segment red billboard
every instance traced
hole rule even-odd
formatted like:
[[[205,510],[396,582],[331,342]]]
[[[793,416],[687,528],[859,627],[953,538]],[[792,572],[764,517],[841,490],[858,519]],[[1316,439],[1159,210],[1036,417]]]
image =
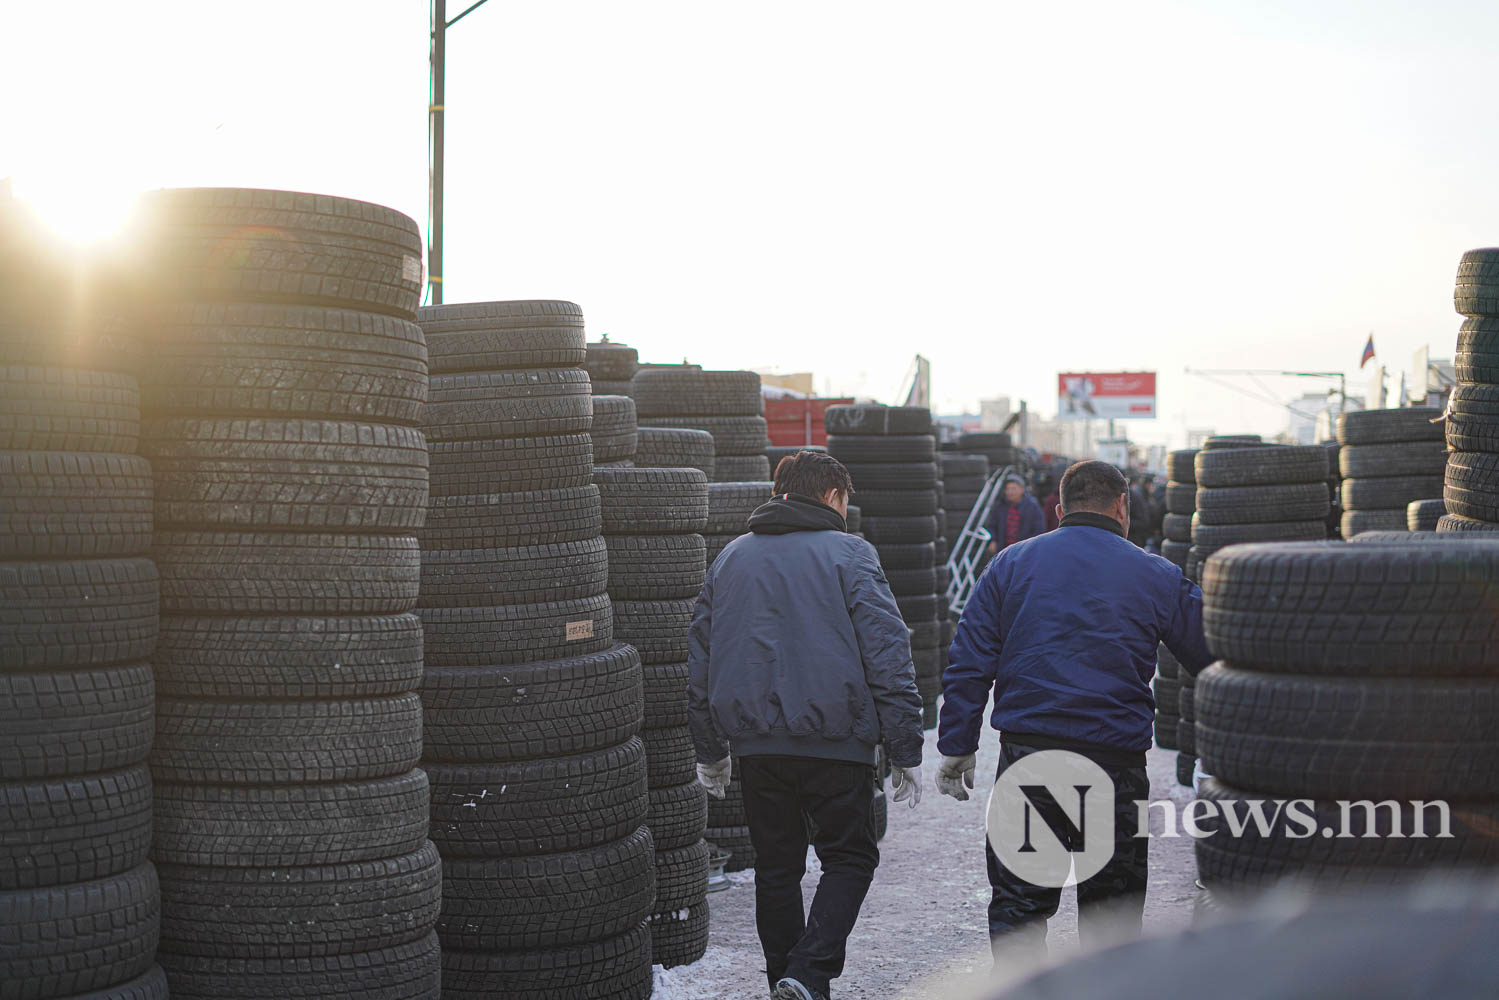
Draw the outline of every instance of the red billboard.
[[[1058,420],[1119,419],[1152,419],[1156,417],[1156,372],[1083,372],[1058,374]]]

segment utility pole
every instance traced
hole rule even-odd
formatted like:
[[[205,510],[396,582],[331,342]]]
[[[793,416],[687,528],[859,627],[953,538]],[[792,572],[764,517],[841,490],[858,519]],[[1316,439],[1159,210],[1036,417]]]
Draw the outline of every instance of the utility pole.
[[[431,39],[431,93],[429,109],[429,130],[431,145],[431,161],[429,171],[430,226],[428,256],[428,278],[431,305],[442,305],[443,258],[444,125],[445,121],[445,46],[447,29],[488,1],[478,0],[449,22],[446,17],[446,0],[433,0]]]

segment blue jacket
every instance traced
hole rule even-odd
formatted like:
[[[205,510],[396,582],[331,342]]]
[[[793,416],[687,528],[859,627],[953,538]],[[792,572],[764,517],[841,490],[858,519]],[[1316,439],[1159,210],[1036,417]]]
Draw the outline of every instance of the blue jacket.
[[[1058,530],[1005,549],[988,565],[965,608],[950,650],[950,665],[945,672],[938,747],[944,756],[960,756],[977,750],[984,710],[992,689],[995,703],[991,725],[1009,736],[1040,736],[1050,745],[1142,752],[1151,746],[1154,703],[1151,682],[1156,666],[1158,644],[1163,642],[1193,676],[1213,661],[1203,636],[1202,591],[1168,560],[1145,552],[1124,539],[1119,523],[1100,514],[1074,513],[1064,518]]]
[[[1024,494],[1018,504],[1020,519],[1018,540],[1023,541],[1040,535],[1046,532],[1045,518],[1037,501],[1028,494]],[[1001,497],[992,507],[984,525],[991,535],[993,540],[998,542],[1002,551],[1006,547],[1006,522],[1009,510],[1016,505],[1007,504]]]
[[[689,718],[698,762],[715,763],[728,755],[727,739],[738,756],[781,755],[873,763],[882,740],[893,765],[918,767],[923,749],[922,701],[917,690],[908,629],[901,617],[872,544],[847,532],[838,511],[809,498],[784,494],[759,507],[748,521],[752,532],[731,541],[710,567],[695,612],[689,638]]]

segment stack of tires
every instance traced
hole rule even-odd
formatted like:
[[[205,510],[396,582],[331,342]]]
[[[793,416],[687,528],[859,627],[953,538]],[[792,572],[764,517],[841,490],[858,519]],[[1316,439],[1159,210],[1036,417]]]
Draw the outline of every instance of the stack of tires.
[[[1460,328],[1455,363],[1456,385],[1451,392],[1445,430],[1450,452],[1445,471],[1445,510],[1437,531],[1499,532],[1499,249],[1483,249],[1466,252],[1460,264],[1455,299],[1457,311],[1467,317]]]
[[[1340,445],[1342,537],[1349,540],[1366,531],[1399,531],[1408,529],[1408,506],[1415,501],[1442,498],[1447,456],[1440,410],[1426,407],[1347,412],[1338,418],[1338,436]]]
[[[760,376],[750,371],[706,371],[677,368],[640,369],[634,377],[631,395],[635,398],[642,426],[686,428],[709,431],[715,440],[714,480],[720,482],[769,481],[771,471],[765,451],[769,445]]]
[[[436,998],[440,972],[435,927],[441,886],[438,854],[426,837],[427,780],[420,770],[422,634],[415,614],[420,567],[417,539],[428,497],[427,447],[418,425],[426,395],[426,346],[413,320],[420,290],[420,236],[414,221],[379,205],[287,192],[203,189],[159,192],[146,200],[160,299],[150,327],[150,364],[145,368],[143,450],[154,464],[154,550],[161,579],[161,631],[156,656],[155,824],[153,846],[162,892],[161,962],[175,997],[340,997],[378,992],[395,998]]]
[[[1195,846],[1202,879],[1213,888],[1259,886],[1290,875],[1351,888],[1408,876],[1430,867],[1489,866],[1499,863],[1499,768],[1499,621],[1493,614],[1499,546],[1414,538],[1404,544],[1268,544],[1234,548],[1209,559],[1204,576],[1206,637],[1221,661],[1199,674],[1196,698],[1198,741],[1204,767],[1216,777],[1203,781],[1199,797],[1234,810],[1234,823],[1215,816]],[[1268,826],[1262,829],[1249,812],[1257,805]],[[1451,837],[1442,834],[1443,819],[1450,819]]]
[[[944,632],[939,608],[937,557],[939,529],[938,470],[930,413],[926,408],[858,404],[829,407],[825,416],[829,453],[849,469],[860,509],[862,534],[874,544],[892,591],[911,633],[912,650],[927,729],[935,726],[942,676],[940,648]]]
[[[590,434],[595,466],[633,466],[638,444],[636,405],[628,396],[614,395],[602,395],[594,393],[593,420]]]
[[[687,716],[688,636],[695,600],[703,588],[707,550],[701,533],[707,523],[709,486],[706,476],[696,468],[598,468],[593,477],[602,494],[604,534],[608,549],[608,590],[616,612],[616,637],[638,648],[644,671],[644,740],[650,801],[648,824],[655,846],[656,898],[650,921],[654,964],[671,967],[696,961],[706,950],[708,938],[707,884],[709,848],[703,838],[707,822],[706,792],[696,781],[696,758]]]
[[[1196,511],[1196,494],[1195,461],[1198,449],[1172,451],[1168,456],[1168,480],[1165,499],[1167,512],[1163,520],[1162,555],[1177,566],[1186,569],[1190,552],[1192,519]]]
[[[693,468],[702,471],[710,483],[714,481],[715,454],[713,436],[706,431],[681,428],[639,427],[637,433],[637,441],[634,459],[635,466],[645,468]]]
[[[586,371],[582,312],[569,302],[485,302],[423,310],[434,371],[426,420],[432,455],[432,500],[422,538],[422,615],[426,631],[424,766],[432,782],[431,834],[443,856],[442,987],[445,997],[645,998],[651,992],[651,940],[648,919],[655,902],[655,851],[647,823],[649,802],[645,748],[638,735],[644,711],[642,670],[635,649],[616,642],[599,489],[592,483],[592,396]]]
[[[612,395],[629,396],[631,391],[631,382],[639,367],[637,350],[628,346],[601,341],[587,344],[584,366],[590,377],[594,395]]]
[[[1190,786],[1196,763],[1193,741],[1189,722],[1183,723],[1181,712],[1182,694],[1194,681],[1165,646],[1158,647],[1158,669],[1152,685],[1156,700],[1155,733],[1157,745],[1165,749],[1178,751],[1176,766],[1178,783]],[[1166,498],[1167,513],[1163,521],[1162,555],[1187,573],[1191,560],[1191,532],[1196,509],[1197,490],[1195,464],[1199,451],[1194,449],[1172,451],[1168,456]]]
[[[136,454],[140,434],[139,347],[122,316],[74,314],[66,270],[35,269],[35,235],[19,220],[0,218],[0,244],[11,279],[0,298],[0,996],[166,998],[165,976],[154,964],[160,913],[157,873],[148,859],[152,826],[152,781],[146,762],[154,734],[151,656],[158,630],[158,582],[151,559],[152,491],[150,465]]]

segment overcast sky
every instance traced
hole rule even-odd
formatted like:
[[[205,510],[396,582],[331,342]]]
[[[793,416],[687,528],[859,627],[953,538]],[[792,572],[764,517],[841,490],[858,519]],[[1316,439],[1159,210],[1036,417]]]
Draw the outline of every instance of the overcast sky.
[[[1462,250],[1499,243],[1499,136],[1493,79],[1499,5],[1482,2],[934,2],[491,2],[451,30],[448,73],[447,301],[559,296],[582,304],[591,331],[639,347],[643,358],[816,372],[818,389],[891,397],[917,351],[932,359],[938,408],[973,411],[982,396],[1007,395],[1053,413],[1058,370],[1158,370],[1162,419],[1129,428],[1143,442],[1179,440],[1187,427],[1272,432],[1285,427],[1286,411],[1240,393],[1289,399],[1321,383],[1231,378],[1226,386],[1184,374],[1184,367],[1346,370],[1362,395],[1358,357],[1371,330],[1382,362],[1404,371],[1419,346],[1450,358],[1457,329],[1450,288]],[[0,16],[0,171],[60,218],[105,218],[130,190],[177,185],[284,187],[372,199],[425,221],[429,5],[421,0],[82,3],[9,5]]]

